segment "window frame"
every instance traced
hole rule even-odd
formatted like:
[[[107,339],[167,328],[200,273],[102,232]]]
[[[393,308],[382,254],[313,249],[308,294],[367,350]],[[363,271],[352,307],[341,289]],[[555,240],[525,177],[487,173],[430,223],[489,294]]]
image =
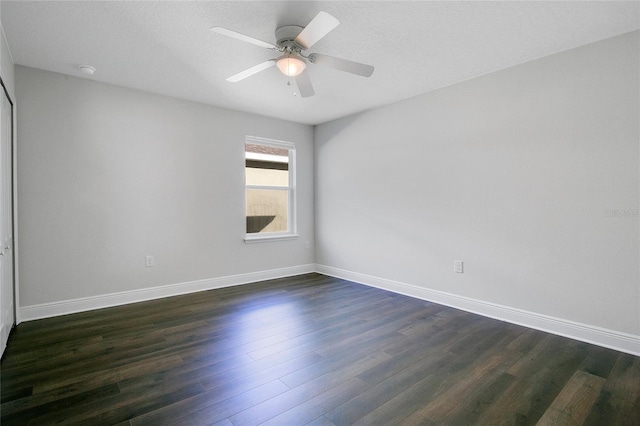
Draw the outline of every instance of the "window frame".
[[[275,241],[295,239],[299,237],[297,233],[296,194],[296,148],[295,143],[253,136],[245,136],[243,148],[244,174],[245,179],[244,190],[245,194],[244,211],[245,222],[244,239],[245,243],[251,243]],[[251,233],[247,233],[246,225],[247,211],[247,190],[276,190],[288,192],[287,231],[281,232]],[[288,165],[288,186],[249,185],[246,181],[246,144],[252,144],[266,146],[276,148],[287,149],[289,154]]]

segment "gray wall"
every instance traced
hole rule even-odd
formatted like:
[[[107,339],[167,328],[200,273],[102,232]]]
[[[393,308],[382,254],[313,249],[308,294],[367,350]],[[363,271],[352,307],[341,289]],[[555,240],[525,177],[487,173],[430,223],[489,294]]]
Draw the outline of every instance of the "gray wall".
[[[317,264],[404,283],[629,334],[640,335],[639,168],[639,35],[636,31],[461,83],[385,107],[315,127],[316,182],[316,260]],[[465,261],[464,274],[453,273],[454,258]]]
[[[24,67],[16,67],[19,149],[20,306],[26,306],[313,263],[360,273],[638,336],[640,332],[640,263],[638,210],[640,202],[639,33],[635,32],[511,68],[361,114],[312,128]],[[245,134],[297,142],[298,150],[298,240],[258,244],[244,244],[243,141]],[[453,274],[453,259],[465,260],[465,274]],[[144,255],[156,255],[156,267],[144,268]],[[316,251],[304,249],[306,240],[313,242],[315,211]],[[315,209],[314,204],[314,138],[315,142]]]
[[[0,75],[14,103],[15,103],[14,76],[14,64],[1,25],[0,26]]]
[[[18,172],[20,259],[20,306],[27,306],[86,297],[314,263],[314,250],[305,248],[305,241],[313,242],[313,133],[311,127],[227,110],[35,69],[16,66],[16,90],[19,101],[18,120],[19,145]],[[244,244],[244,135],[257,136],[294,142],[297,146],[298,228],[300,238],[296,240],[253,244]],[[155,255],[156,267],[145,269],[145,255]]]

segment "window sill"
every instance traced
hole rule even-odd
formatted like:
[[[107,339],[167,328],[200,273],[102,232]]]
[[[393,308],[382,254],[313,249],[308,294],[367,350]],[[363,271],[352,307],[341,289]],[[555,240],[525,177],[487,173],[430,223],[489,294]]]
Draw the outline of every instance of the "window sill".
[[[274,241],[291,240],[296,239],[300,236],[296,234],[267,234],[263,235],[246,235],[244,239],[244,243],[257,243]]]

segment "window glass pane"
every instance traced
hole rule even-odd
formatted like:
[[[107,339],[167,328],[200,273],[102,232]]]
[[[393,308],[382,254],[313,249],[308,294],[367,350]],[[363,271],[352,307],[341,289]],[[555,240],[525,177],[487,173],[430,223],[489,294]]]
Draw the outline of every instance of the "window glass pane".
[[[247,233],[284,232],[288,231],[288,190],[246,189],[246,195],[247,213],[246,211]]]
[[[246,185],[257,185],[276,186],[289,187],[289,170],[280,170],[265,168],[246,167]]]
[[[262,145],[247,143],[245,143],[245,149],[246,153],[261,154],[288,158],[288,148],[279,148],[266,145]]]

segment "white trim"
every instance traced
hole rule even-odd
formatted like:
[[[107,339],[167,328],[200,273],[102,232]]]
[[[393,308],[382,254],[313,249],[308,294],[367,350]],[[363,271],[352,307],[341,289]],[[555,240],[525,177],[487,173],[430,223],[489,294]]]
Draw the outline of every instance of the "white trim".
[[[256,237],[252,234],[245,233],[244,241],[247,243],[256,242],[264,242],[276,240],[289,239],[297,238],[297,202],[296,175],[297,171],[296,154],[296,147],[294,143],[246,135],[245,138],[245,144],[250,143],[288,149],[288,175],[289,179],[288,186],[278,186],[252,185],[246,184],[246,175],[245,178],[245,205],[244,210],[246,215],[247,208],[246,201],[246,196],[247,190],[273,190],[288,191],[287,231],[280,233],[271,233],[271,237]],[[246,159],[247,153],[245,149],[244,154]]]
[[[640,356],[640,336],[620,332],[487,302],[355,272],[318,264],[302,265],[201,280],[89,297],[22,307],[18,307],[18,316],[21,322],[110,307],[208,290],[245,284],[315,272],[343,279],[448,306],[492,318],[624,352]]]
[[[18,307],[18,303],[20,299],[19,268],[19,237],[18,232],[19,228],[18,203],[18,160],[17,153],[18,149],[17,140],[17,135],[18,129],[17,124],[18,106],[16,101],[13,107],[13,145],[12,149],[13,157],[13,237],[14,277],[14,306],[16,307],[15,312],[15,325],[17,326],[21,321],[20,313]]]
[[[291,240],[299,238],[299,234],[287,233],[258,233],[254,234],[247,234],[244,239],[245,243],[257,243],[273,241]]]
[[[18,309],[21,321],[27,321],[110,307],[179,295],[251,283],[315,272],[314,264],[307,264],[270,270],[247,273],[175,284],[108,294],[63,301],[20,307]]]
[[[635,355],[640,356],[640,336],[620,332],[514,308],[434,290],[386,279],[323,265],[316,264],[315,271],[319,273],[421,299],[452,307],[484,316],[574,339]]]

